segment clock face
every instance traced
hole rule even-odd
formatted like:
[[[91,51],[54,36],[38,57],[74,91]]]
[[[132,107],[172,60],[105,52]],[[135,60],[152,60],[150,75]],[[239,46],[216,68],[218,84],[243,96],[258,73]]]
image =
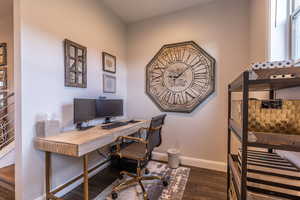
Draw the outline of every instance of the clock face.
[[[213,93],[215,84],[214,81],[214,76],[215,60],[194,42],[185,42],[174,44],[166,45],[161,49],[147,66],[146,69],[146,92],[155,103],[162,111],[173,112],[191,112],[212,93]]]

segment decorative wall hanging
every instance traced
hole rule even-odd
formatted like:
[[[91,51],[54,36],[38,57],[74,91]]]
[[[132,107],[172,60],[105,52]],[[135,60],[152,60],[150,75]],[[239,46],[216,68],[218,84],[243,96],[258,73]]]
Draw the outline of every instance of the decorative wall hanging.
[[[70,87],[86,88],[87,86],[87,48],[83,46],[69,40],[65,39],[64,41],[65,61],[65,86]]]
[[[116,93],[116,77],[110,75],[104,74],[103,75],[103,92],[106,93]]]
[[[112,73],[116,73],[116,57],[108,53],[104,52],[102,54],[103,72],[104,71]]]
[[[7,90],[7,68],[0,68],[0,90]]]
[[[206,52],[193,41],[186,42],[166,45],[165,44],[146,67],[146,92],[152,100],[162,111],[171,112],[181,112],[190,113],[209,96],[214,92],[215,84],[215,59]]]
[[[7,44],[5,43],[0,43],[0,66],[6,66],[7,64]]]

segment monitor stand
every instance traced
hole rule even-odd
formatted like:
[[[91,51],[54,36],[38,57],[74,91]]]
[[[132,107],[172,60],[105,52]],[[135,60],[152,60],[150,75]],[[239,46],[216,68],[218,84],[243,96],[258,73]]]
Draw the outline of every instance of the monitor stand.
[[[111,121],[111,117],[106,117],[104,122],[103,123],[103,124],[107,124],[112,123]]]

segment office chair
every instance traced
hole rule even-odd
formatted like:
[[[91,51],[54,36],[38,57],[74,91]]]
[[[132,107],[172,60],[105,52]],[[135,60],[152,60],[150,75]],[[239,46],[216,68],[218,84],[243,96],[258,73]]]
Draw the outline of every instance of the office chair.
[[[148,200],[148,195],[142,182],[148,180],[161,180],[164,186],[168,186],[167,180],[165,177],[153,176],[144,176],[144,174],[150,174],[148,169],[144,169],[144,173],[142,168],[141,163],[148,159],[154,148],[160,146],[161,142],[161,131],[164,124],[165,119],[166,115],[158,115],[160,116],[153,117],[150,124],[150,128],[141,128],[140,131],[146,130],[147,132],[146,140],[141,138],[126,136],[120,136],[117,140],[117,148],[114,154],[120,158],[125,158],[135,160],[137,163],[136,172],[135,174],[125,171],[121,171],[120,175],[120,179],[122,179],[124,175],[131,177],[129,180],[122,182],[113,188],[111,195],[113,199],[118,199],[118,192],[127,188],[134,185],[139,184],[143,192],[144,200]],[[125,141],[123,140],[131,140],[135,142],[121,149],[121,144]]]

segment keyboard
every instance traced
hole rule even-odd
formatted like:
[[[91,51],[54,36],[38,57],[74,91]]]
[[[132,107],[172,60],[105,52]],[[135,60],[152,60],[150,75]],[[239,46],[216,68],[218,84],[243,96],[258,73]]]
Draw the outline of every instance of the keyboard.
[[[109,129],[107,130],[116,128],[130,124],[127,122],[116,122],[106,125],[102,125],[103,130],[104,129]]]
[[[121,122],[114,122],[110,124],[104,125],[102,125],[102,129],[108,129],[106,130],[117,128],[123,126],[125,126],[131,123],[137,123],[140,121],[129,120],[131,121]]]
[[[85,126],[87,127],[81,127],[77,129],[80,131],[84,131],[92,128],[96,126]]]

